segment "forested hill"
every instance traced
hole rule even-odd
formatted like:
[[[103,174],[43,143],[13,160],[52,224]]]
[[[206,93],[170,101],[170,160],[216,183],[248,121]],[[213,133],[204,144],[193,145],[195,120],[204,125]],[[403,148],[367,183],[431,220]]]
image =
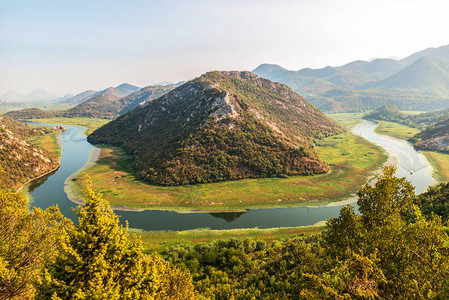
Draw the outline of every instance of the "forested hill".
[[[56,112],[56,114],[66,117],[78,117],[101,118],[114,118],[123,107],[123,106],[118,95],[110,93],[104,93],[89,99],[74,107],[61,112]]]
[[[387,105],[381,107],[378,109],[366,114],[363,118],[370,119],[388,121],[399,123],[412,127],[419,128],[423,128],[427,126],[431,125],[449,118],[449,109],[435,111],[431,112],[416,114],[407,114],[400,111],[396,106],[392,105]]]
[[[412,139],[415,143],[415,147],[419,149],[445,152],[449,152],[449,119],[445,120],[429,126],[419,133],[415,135]]]
[[[121,101],[123,104],[123,109],[119,113],[120,115],[132,110],[136,107],[141,103],[155,99],[163,95],[177,87],[177,84],[170,84],[168,85],[164,85],[148,86],[137,91],[121,99]]]
[[[17,189],[30,180],[36,178],[53,170],[59,166],[59,161],[57,157],[47,151],[25,141],[25,138],[37,135],[45,134],[47,129],[36,129],[18,122],[6,116],[0,116],[0,166],[6,173],[0,176],[0,180],[3,185],[13,189]]]
[[[261,78],[249,72],[226,72],[212,71],[192,80],[159,98],[141,106],[96,130],[88,139],[91,143],[103,143],[121,146],[136,155],[136,167],[139,174],[143,179],[157,184],[170,185],[190,184],[280,175],[285,174],[289,175],[327,172],[328,168],[319,158],[312,146],[313,139],[345,131],[342,127],[330,119],[287,86]]]

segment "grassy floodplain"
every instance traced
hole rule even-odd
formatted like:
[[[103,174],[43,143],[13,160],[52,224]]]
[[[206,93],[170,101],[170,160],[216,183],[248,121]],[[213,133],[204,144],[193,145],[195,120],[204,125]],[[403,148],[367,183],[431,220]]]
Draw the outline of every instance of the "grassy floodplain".
[[[379,124],[375,130],[375,132],[379,134],[386,135],[394,137],[401,139],[407,140],[412,137],[416,134],[420,132],[420,130],[416,128],[410,127],[409,126],[393,122],[381,121],[380,120]]]
[[[434,170],[434,176],[438,182],[445,182],[449,181],[449,154],[437,152],[429,151],[420,151],[424,154],[431,164]]]
[[[121,149],[113,147],[106,147],[102,149],[100,158],[95,165],[82,173],[90,175],[95,191],[102,193],[105,198],[114,206],[125,206],[133,208],[158,209],[164,209],[185,212],[201,210],[208,211],[225,211],[258,208],[295,206],[321,204],[344,199],[355,192],[360,186],[366,182],[368,175],[372,175],[385,162],[387,157],[383,150],[361,138],[348,133],[344,133],[317,141],[316,149],[321,158],[331,166],[331,173],[312,176],[297,176],[286,178],[274,178],[252,179],[187,186],[168,187],[151,185],[141,182],[132,173],[132,158],[124,154]],[[359,122],[354,114],[340,114],[332,116],[338,119],[343,119],[342,123],[349,127]],[[82,174],[79,179],[72,182],[72,192],[79,197],[85,183]]]

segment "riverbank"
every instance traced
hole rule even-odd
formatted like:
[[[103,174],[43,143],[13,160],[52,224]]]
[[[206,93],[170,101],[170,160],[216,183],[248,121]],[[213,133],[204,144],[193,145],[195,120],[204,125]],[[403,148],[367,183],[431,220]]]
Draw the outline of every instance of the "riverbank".
[[[61,165],[60,161],[57,166],[49,171],[29,180],[16,190],[17,193],[21,192],[27,194],[27,186],[28,186],[33,182],[50,174],[56,172]],[[29,199],[28,195],[27,198],[28,199]]]

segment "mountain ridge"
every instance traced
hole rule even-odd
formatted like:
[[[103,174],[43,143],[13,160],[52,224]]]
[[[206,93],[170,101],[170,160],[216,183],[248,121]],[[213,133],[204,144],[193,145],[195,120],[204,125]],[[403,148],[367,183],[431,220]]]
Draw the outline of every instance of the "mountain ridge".
[[[279,65],[269,64],[262,64],[253,70],[255,74],[271,80],[281,82],[288,85],[296,91],[302,94],[313,104],[319,108],[329,112],[346,111],[361,111],[367,109],[375,109],[386,104],[393,104],[404,110],[429,110],[449,108],[449,77],[446,73],[449,57],[449,45],[436,48],[429,48],[411,55],[401,60],[378,58],[371,61],[354,61],[338,67],[329,66],[319,69],[304,68],[297,71],[287,70]],[[341,91],[338,99],[327,96],[332,91]],[[422,63],[427,61],[427,65]]]

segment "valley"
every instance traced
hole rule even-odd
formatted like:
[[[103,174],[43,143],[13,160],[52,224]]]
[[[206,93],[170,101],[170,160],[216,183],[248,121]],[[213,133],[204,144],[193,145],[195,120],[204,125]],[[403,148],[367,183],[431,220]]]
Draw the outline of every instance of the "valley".
[[[0,18],[0,300],[176,300],[449,299],[449,42],[442,29],[449,27],[449,1],[159,1],[24,1],[2,1]]]

